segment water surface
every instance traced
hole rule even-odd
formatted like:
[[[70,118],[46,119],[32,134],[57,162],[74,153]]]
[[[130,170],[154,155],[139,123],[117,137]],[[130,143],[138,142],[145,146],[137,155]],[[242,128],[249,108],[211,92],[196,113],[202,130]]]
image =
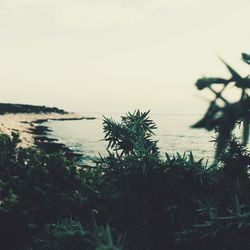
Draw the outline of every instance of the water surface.
[[[152,114],[150,116],[157,126],[155,133],[155,139],[159,140],[158,145],[162,153],[172,154],[178,152],[182,154],[186,152],[192,151],[196,159],[203,158],[212,160],[214,153],[214,143],[212,141],[214,133],[201,129],[193,129],[189,127],[202,117],[199,115]],[[91,157],[101,154],[106,154],[106,142],[102,140],[104,136],[102,126],[103,118],[101,114],[97,115],[92,115],[98,119],[92,120],[68,121],[50,121],[45,124],[53,130],[50,135],[66,145],[75,151]],[[105,114],[106,117],[111,117],[116,120],[119,120],[120,116],[119,114]]]

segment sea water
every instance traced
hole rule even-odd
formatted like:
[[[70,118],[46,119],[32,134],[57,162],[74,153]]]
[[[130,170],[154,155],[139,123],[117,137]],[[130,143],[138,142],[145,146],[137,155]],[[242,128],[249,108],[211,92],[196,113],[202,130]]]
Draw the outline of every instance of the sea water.
[[[213,158],[215,149],[213,139],[215,135],[213,132],[209,132],[204,129],[195,129],[191,128],[191,125],[198,121],[201,117],[201,115],[191,115],[169,114],[150,114],[150,118],[156,123],[157,127],[155,134],[154,139],[158,140],[158,146],[163,156],[166,152],[171,155],[177,152],[181,154],[192,152],[196,160],[203,158],[205,162],[208,159],[211,163]],[[62,143],[63,143],[76,152],[84,154],[85,158],[87,159],[100,155],[98,154],[105,155],[107,151],[106,150],[107,142],[103,141],[104,136],[103,129],[103,114],[86,115],[82,116],[93,116],[97,118],[94,120],[58,121],[50,121],[45,124],[46,125],[53,130],[48,136],[58,139]],[[122,114],[104,114],[107,117],[111,117],[118,122]]]

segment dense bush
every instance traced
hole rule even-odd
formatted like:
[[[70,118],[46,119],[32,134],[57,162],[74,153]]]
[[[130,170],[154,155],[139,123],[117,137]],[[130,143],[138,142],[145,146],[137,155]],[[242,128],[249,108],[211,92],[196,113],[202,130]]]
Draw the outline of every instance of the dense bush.
[[[168,156],[162,157],[153,136],[156,126],[146,113],[136,112],[125,115],[119,123],[104,117],[104,127],[105,139],[108,143],[107,156],[95,159],[96,167],[85,168],[59,154],[46,154],[34,148],[24,149],[17,147],[18,137],[14,133],[11,139],[8,135],[0,135],[0,242],[4,249],[38,250],[45,249],[66,250],[71,249],[122,250],[155,250],[159,249],[182,250],[202,249],[207,250],[241,250],[250,249],[250,241],[248,236],[250,229],[250,188],[249,175],[250,153],[232,136],[220,157],[218,164],[209,166],[201,160],[195,160],[192,154]]]
[[[250,185],[248,174],[248,169],[250,158],[249,154],[244,147],[233,139],[228,142],[227,148],[221,159],[220,165],[209,167],[202,163],[202,159],[196,162],[191,152],[188,156],[179,155],[171,157],[166,154],[166,159],[160,158],[157,142],[152,139],[153,131],[157,126],[148,118],[148,113],[142,113],[138,112],[123,117],[120,124],[108,119],[104,119],[104,127],[105,137],[108,142],[109,156],[97,160],[97,167],[103,170],[103,181],[101,185],[102,196],[106,203],[105,205],[106,213],[103,217],[108,219],[108,223],[119,232],[126,236],[127,249],[249,249],[250,243],[245,236],[250,228],[250,210],[249,195]]]
[[[67,159],[60,154],[46,154],[34,148],[23,149],[17,147],[18,136],[13,134],[12,138],[4,134],[0,136],[0,222],[0,238],[1,246],[5,246],[5,249],[20,249],[26,242],[30,242],[35,234],[46,224],[50,223],[59,219],[75,216],[84,217],[91,209],[87,209],[88,203],[85,194],[91,195],[93,191],[89,189],[87,175],[83,177],[82,170],[75,163]]]
[[[98,226],[94,225],[91,230],[84,228],[78,220],[71,220],[65,220],[61,222],[54,224],[50,224],[45,227],[40,236],[34,239],[34,249],[39,250],[75,250],[84,249],[89,250],[93,249],[100,250],[122,250],[122,238],[118,236],[117,240],[114,240],[109,226]]]

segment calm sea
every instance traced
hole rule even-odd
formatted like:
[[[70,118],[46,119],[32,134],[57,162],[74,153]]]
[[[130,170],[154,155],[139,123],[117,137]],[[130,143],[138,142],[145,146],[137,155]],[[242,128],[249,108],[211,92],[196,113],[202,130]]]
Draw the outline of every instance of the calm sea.
[[[214,151],[214,143],[212,142],[214,133],[201,129],[191,129],[190,126],[200,119],[202,115],[185,115],[163,114],[151,114],[150,117],[156,124],[158,128],[155,131],[155,139],[159,140],[158,145],[163,155],[166,151],[169,155],[178,152],[182,154],[186,152],[192,151],[196,159],[202,158],[207,159],[212,162]],[[102,126],[102,115],[92,115],[98,119],[92,120],[70,121],[50,121],[45,124],[53,130],[50,134],[51,137],[56,138],[61,142],[65,144],[76,152],[83,153],[87,159],[91,157],[106,153],[106,142],[102,141],[104,136]],[[103,114],[107,117],[111,117],[116,120],[119,120],[120,115],[116,114]]]

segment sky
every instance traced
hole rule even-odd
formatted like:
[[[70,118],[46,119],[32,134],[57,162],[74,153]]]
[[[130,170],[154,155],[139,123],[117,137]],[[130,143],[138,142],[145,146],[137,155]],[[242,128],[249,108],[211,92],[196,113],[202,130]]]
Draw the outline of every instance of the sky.
[[[228,73],[218,57],[220,56],[244,75],[249,74],[249,67],[240,61],[241,52],[250,52],[250,37],[249,20],[250,0],[99,0],[0,0],[0,102],[6,102],[56,106],[71,111],[91,113],[108,112],[126,112],[139,108],[144,111],[149,109],[155,113],[200,113],[205,111],[208,105],[206,99],[210,98],[207,92],[201,94],[194,86],[197,79],[204,76],[216,76],[227,77]]]

